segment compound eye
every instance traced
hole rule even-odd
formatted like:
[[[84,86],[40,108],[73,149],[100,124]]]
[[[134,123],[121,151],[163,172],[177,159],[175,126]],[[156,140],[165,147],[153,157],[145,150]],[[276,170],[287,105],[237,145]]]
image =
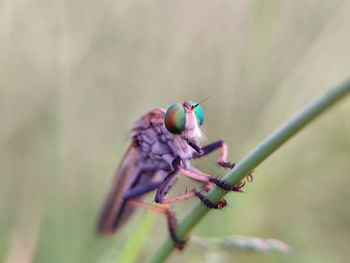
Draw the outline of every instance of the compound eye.
[[[186,118],[186,113],[184,108],[182,104],[178,103],[174,103],[169,106],[166,112],[164,120],[165,125],[168,131],[173,134],[181,134],[185,128]]]
[[[200,105],[199,105],[195,102],[194,101],[190,101],[190,104],[193,106],[195,106],[194,110],[195,112],[195,114],[197,118],[199,126],[201,126],[203,123],[204,119],[204,115],[203,110]]]

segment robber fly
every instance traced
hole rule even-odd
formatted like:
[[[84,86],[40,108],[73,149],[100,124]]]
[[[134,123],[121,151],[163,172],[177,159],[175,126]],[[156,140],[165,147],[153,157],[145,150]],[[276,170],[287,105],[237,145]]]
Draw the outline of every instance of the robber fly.
[[[204,117],[200,103],[186,100],[183,104],[177,103],[171,105],[166,109],[158,108],[149,112],[139,119],[134,126],[131,133],[132,141],[116,172],[111,188],[103,206],[98,223],[98,231],[102,234],[113,234],[125,224],[138,206],[159,212],[166,215],[168,222],[169,233],[177,248],[182,249],[186,241],[176,238],[176,219],[170,205],[176,201],[188,199],[195,197],[199,198],[202,203],[208,207],[217,209],[222,208],[227,204],[223,198],[216,204],[211,202],[199,191],[195,190],[170,198],[165,198],[168,192],[180,174],[186,176],[203,183],[203,190],[208,191],[215,185],[225,190],[241,192],[244,182],[232,186],[195,168],[190,165],[190,160],[202,157],[220,148],[220,155],[217,164],[224,168],[233,168],[234,164],[227,162],[228,147],[224,141],[220,140],[203,147],[200,147],[204,137],[202,126]],[[143,195],[156,189],[155,200],[158,205],[147,204],[140,201]]]

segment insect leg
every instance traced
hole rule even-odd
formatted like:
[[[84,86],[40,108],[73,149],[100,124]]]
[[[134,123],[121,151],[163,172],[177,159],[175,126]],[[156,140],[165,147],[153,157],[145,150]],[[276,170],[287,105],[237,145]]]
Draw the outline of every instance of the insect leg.
[[[195,191],[196,190],[193,190],[191,191],[181,195],[173,196],[175,197],[165,198],[160,201],[161,204],[171,204],[177,202],[177,201],[188,200],[196,196]]]
[[[219,204],[214,204],[209,201],[209,200],[196,190],[192,190],[192,191],[187,193],[170,198],[165,198],[161,201],[161,205],[169,205],[175,202],[182,200],[186,200],[197,196],[204,204],[210,208],[221,209],[226,206],[226,202],[225,199],[220,200]],[[176,218],[173,211],[172,211],[170,207],[168,207],[165,212],[165,213],[167,217],[169,232],[172,239],[177,249],[183,249],[189,237],[186,238],[182,240],[180,239],[176,236],[177,222]]]
[[[198,197],[203,204],[205,205],[209,208],[216,209],[220,209],[224,208],[227,204],[225,199],[222,198],[217,204],[215,204],[213,203],[197,190],[193,189],[193,190],[189,192],[182,195],[175,196],[170,198],[166,198],[162,200],[161,204],[171,204],[178,201],[192,199],[190,198],[197,197]]]
[[[175,182],[177,178],[177,173],[176,171],[172,171],[168,173],[168,174],[161,183],[157,190],[157,192],[155,198],[155,202],[159,203],[163,200],[165,196],[168,192],[172,186]]]
[[[167,199],[164,199],[164,197],[174,183],[177,175],[175,171],[171,171],[164,179],[163,181],[150,183],[130,189],[123,197],[124,201],[131,205],[144,208],[150,210],[160,213],[165,214],[167,218],[168,225],[170,236],[174,242],[175,246],[179,249],[181,249],[184,247],[187,240],[181,240],[176,237],[176,233],[177,221],[175,216],[173,212],[169,205],[177,201],[184,200],[191,198],[196,196],[194,192],[192,191],[183,195]],[[148,192],[155,190],[158,189],[155,199],[156,203],[160,203],[159,206],[150,205],[134,199]]]
[[[177,176],[177,172],[175,171],[171,171],[164,179],[158,189],[155,198],[155,202],[167,205],[168,206],[173,202],[190,198],[192,197],[189,195],[184,195],[181,197],[177,198],[177,201],[174,197],[172,202],[166,202],[164,198],[173,184],[174,184]],[[176,247],[176,248],[181,249],[185,246],[187,239],[182,240],[177,237],[176,235],[177,221],[175,216],[172,210],[171,210],[169,206],[166,212],[167,219],[169,232],[172,239]]]
[[[174,166],[176,166],[176,170],[169,172],[160,185],[157,191],[155,198],[155,202],[159,203],[162,205],[169,205],[178,201],[185,200],[195,197],[197,197],[206,205],[211,208],[222,208],[227,204],[224,200],[218,204],[213,204],[197,191],[193,190],[187,193],[169,198],[165,198],[166,195],[171,187],[174,183],[177,177],[177,168],[179,167],[179,164]],[[176,218],[169,206],[165,214],[166,214],[168,221],[168,226],[170,235],[176,246],[179,249],[183,248],[187,240],[180,240],[176,235],[176,229],[177,225]]]
[[[176,235],[177,221],[176,217],[169,204],[161,204],[158,206],[147,204],[137,200],[128,200],[129,204],[130,204],[137,207],[141,207],[145,209],[157,212],[163,214],[165,214],[167,218],[167,222],[170,235],[170,236],[173,241],[176,248],[180,250],[183,249],[186,243],[187,239],[183,240],[178,239]]]
[[[159,182],[154,182],[148,183],[142,186],[133,188],[128,191],[128,192],[124,194],[123,198],[127,200],[128,199],[130,199],[141,196],[142,195],[155,190],[160,186],[162,182],[161,181]]]
[[[176,179],[177,175],[177,171],[186,175],[192,178],[200,181],[205,182],[209,185],[212,185],[211,179],[210,175],[205,174],[199,170],[194,169],[193,171],[182,168],[179,164],[176,168],[176,171],[172,171],[168,174],[160,185],[157,191],[155,198],[155,202],[162,204],[170,204],[178,201],[185,200],[195,197],[198,197],[207,207],[216,209],[220,209],[227,205],[224,199],[220,200],[218,204],[213,203],[196,190],[192,190],[191,192],[180,195],[170,198],[165,198],[166,195]],[[242,191],[239,187],[235,187],[229,186],[231,191],[238,191],[237,189]]]
[[[221,150],[219,159],[217,163],[218,163],[218,165],[224,168],[228,168],[232,169],[234,166],[234,164],[226,161],[227,160],[228,148],[227,144],[222,140],[219,140],[203,147],[201,153],[196,152],[193,156],[192,158],[198,158],[207,155],[216,150],[220,148]]]
[[[138,200],[130,199],[132,200],[128,200],[128,203],[136,207],[140,207],[145,209],[148,210],[164,214],[169,207],[168,205],[163,205],[161,204],[157,206],[153,206],[155,205],[145,203],[139,200]]]
[[[227,191],[232,191],[243,192],[242,185],[243,187],[242,183],[236,184],[238,185],[232,185],[234,186],[228,184],[222,180],[215,178],[210,175],[204,173],[199,170],[189,169],[184,168],[179,166],[178,171],[178,172],[193,179],[203,182],[208,183],[208,182],[212,183],[216,185],[220,188]]]
[[[214,204],[199,192],[197,190],[193,189],[193,190],[187,193],[181,195],[173,196],[175,197],[166,198],[162,199],[159,203],[163,205],[164,204],[171,204],[180,201],[184,200],[188,200],[194,197],[198,197],[202,202],[203,203],[209,208],[217,209],[221,209],[225,207],[227,203],[226,203],[225,199],[220,200],[218,203],[219,204]]]
[[[198,191],[194,190],[190,192],[184,194],[169,198],[165,198],[166,195],[171,187],[174,183],[176,179],[177,175],[177,171],[171,171],[165,178],[158,188],[155,198],[155,202],[162,204],[170,204],[178,201],[185,200],[195,197],[198,197],[204,204],[203,200],[205,199]],[[213,184],[209,181],[210,177],[210,176],[206,174],[205,174],[198,170],[194,170],[192,173],[194,177],[197,173],[198,178],[193,178],[200,181],[206,180],[207,184]],[[219,206],[216,204],[208,204],[210,203],[209,199],[206,203],[206,205],[211,208],[222,208],[222,202]],[[182,169],[179,165],[176,169],[180,169],[179,172],[183,171]]]
[[[203,147],[202,152],[198,152],[194,153],[191,159],[194,159],[202,157],[211,153],[216,150],[220,148],[221,149],[219,159],[217,163],[220,167],[231,169],[233,169],[235,165],[234,163],[227,162],[228,148],[228,147],[225,141],[221,140],[219,140]],[[248,173],[246,177],[248,182],[251,182],[253,179],[252,173]]]

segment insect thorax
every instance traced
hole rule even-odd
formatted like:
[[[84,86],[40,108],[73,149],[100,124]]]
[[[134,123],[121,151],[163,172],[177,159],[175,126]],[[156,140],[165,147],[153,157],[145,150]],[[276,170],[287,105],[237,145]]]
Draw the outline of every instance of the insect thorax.
[[[133,137],[136,144],[140,149],[145,165],[155,166],[155,168],[167,170],[171,169],[173,160],[178,157],[185,161],[193,154],[193,150],[181,136],[173,135],[167,131],[163,121],[151,122],[146,117],[150,118],[150,114],[154,112],[154,111],[140,119],[136,126],[133,133]],[[162,114],[164,117],[164,112],[158,109],[159,116],[156,117],[162,118]]]

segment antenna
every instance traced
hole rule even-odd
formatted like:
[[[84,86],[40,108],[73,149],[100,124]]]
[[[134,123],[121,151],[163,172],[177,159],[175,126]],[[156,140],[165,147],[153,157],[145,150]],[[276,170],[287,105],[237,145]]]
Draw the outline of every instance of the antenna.
[[[206,101],[211,97],[209,96],[204,99],[200,101],[200,102],[193,106],[193,108],[195,108]]]

